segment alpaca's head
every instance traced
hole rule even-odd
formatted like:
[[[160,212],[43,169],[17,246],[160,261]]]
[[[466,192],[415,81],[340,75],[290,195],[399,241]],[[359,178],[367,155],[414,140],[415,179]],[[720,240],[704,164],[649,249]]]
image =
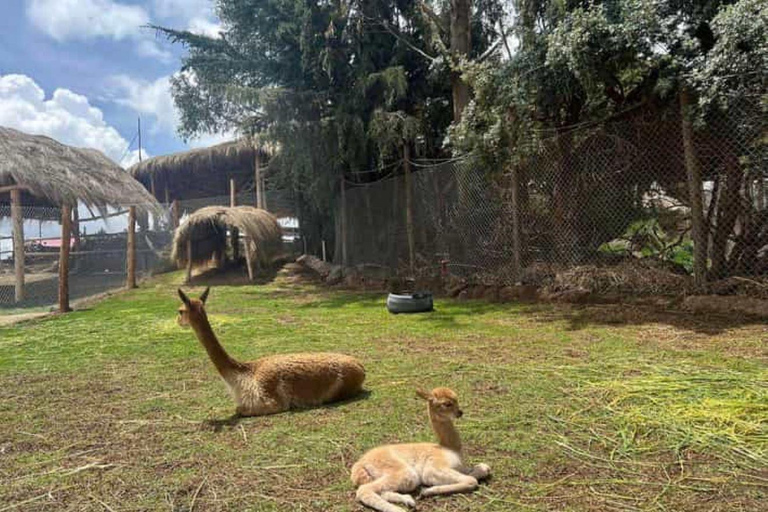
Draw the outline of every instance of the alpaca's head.
[[[429,392],[419,389],[416,391],[417,395],[428,402],[429,412],[434,417],[445,420],[451,420],[462,417],[463,413],[459,406],[457,394],[453,390],[443,387],[438,387]]]
[[[201,295],[199,299],[191,299],[180,289],[177,290],[183,304],[179,308],[177,321],[180,326],[184,327],[188,327],[194,322],[203,320],[207,318],[204,307],[206,301],[210,290],[209,286]]]

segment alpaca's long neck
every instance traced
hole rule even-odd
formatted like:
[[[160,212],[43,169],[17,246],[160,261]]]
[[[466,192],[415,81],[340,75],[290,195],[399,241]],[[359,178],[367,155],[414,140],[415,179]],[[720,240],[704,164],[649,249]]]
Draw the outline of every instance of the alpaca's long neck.
[[[190,324],[195,332],[199,340],[206,350],[211,360],[221,376],[226,378],[231,373],[239,368],[239,363],[229,355],[221,345],[213,331],[207,318],[203,317],[190,321]]]
[[[459,434],[451,420],[440,419],[430,412],[430,420],[434,431],[438,439],[439,444],[444,447],[461,454],[462,448],[461,440]]]

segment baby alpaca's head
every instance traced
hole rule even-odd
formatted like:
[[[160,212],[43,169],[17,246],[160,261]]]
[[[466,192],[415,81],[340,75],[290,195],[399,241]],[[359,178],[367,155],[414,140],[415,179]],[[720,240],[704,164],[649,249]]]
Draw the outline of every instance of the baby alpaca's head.
[[[458,404],[458,396],[453,390],[443,387],[438,387],[429,392],[419,389],[416,392],[418,396],[428,402],[430,414],[444,420],[451,420],[462,417],[463,413]]]
[[[206,314],[204,308],[205,303],[209,294],[210,288],[208,287],[201,295],[199,299],[191,299],[180,289],[178,289],[178,293],[183,303],[179,308],[177,322],[181,327],[189,327],[191,323],[198,319],[206,319]]]

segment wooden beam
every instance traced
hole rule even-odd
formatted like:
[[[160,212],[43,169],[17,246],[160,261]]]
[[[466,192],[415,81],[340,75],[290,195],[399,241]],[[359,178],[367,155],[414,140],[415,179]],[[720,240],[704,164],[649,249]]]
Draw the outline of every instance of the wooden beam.
[[[59,272],[58,293],[59,313],[65,313],[71,311],[69,300],[69,275],[70,253],[71,234],[72,210],[69,205],[62,205],[61,210],[61,241],[59,261]]]
[[[129,213],[127,233],[126,268],[126,281],[125,285],[126,289],[131,289],[136,288],[136,207],[132,205],[129,209]]]
[[[14,188],[10,190],[11,194],[11,213],[13,228],[13,245],[14,257],[15,279],[15,302],[20,302],[24,300],[24,280],[25,276],[24,261],[24,246],[23,223],[23,216],[21,200],[21,188]]]
[[[29,189],[28,187],[21,185],[13,185],[9,186],[6,186],[0,187],[0,193],[11,192],[15,190],[24,191],[24,190],[28,191]]]
[[[230,206],[235,208],[236,204],[236,190],[235,179],[233,178],[231,179],[230,180]]]

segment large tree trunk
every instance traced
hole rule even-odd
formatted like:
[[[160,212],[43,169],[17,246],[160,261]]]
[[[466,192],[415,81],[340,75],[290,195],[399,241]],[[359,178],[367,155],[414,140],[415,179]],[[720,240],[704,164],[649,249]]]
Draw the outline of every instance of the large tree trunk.
[[[460,58],[469,56],[471,48],[471,0],[451,0],[450,31],[450,49],[453,56],[457,63]],[[452,84],[453,108],[453,114],[454,122],[460,122],[462,113],[469,101],[469,87],[458,72],[454,71],[451,76]]]

